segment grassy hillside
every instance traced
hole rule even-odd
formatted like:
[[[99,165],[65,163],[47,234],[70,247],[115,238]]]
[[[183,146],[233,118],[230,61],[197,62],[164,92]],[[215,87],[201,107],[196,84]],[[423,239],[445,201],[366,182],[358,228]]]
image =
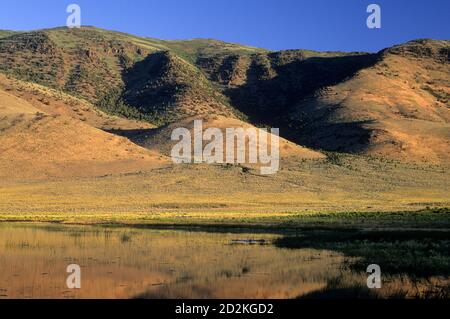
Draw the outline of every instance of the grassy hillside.
[[[306,218],[317,227],[334,218],[318,212],[389,211],[408,211],[449,206],[449,149],[450,134],[448,41],[421,40],[394,47],[375,54],[327,52],[296,50],[274,52],[211,40],[170,41],[142,38],[122,33],[87,27],[72,30],[62,28],[10,34],[0,40],[0,112],[0,220],[37,220],[92,223],[171,224],[205,223],[234,225],[247,224],[288,226],[301,224]],[[192,119],[203,118],[205,127],[268,126],[281,127],[281,167],[277,174],[263,177],[255,165],[174,165],[168,157],[171,149],[170,132],[178,126],[192,128]],[[348,219],[343,226],[351,226],[355,219]]]
[[[236,113],[222,94],[216,90],[197,68],[190,63],[200,56],[222,52],[243,52],[247,54],[262,50],[210,40],[165,41],[141,38],[125,34],[88,27],[77,29],[58,28],[17,34],[5,39],[0,40],[0,71],[23,80],[38,83],[86,99],[111,113],[130,118],[143,119],[157,124],[166,123],[184,115],[208,113],[227,114],[231,115]]]
[[[10,36],[18,32],[15,31],[5,30],[0,30],[0,38],[2,38]]]
[[[125,83],[123,98],[126,104],[130,105],[144,116],[146,116],[160,124],[166,124],[193,115],[214,114],[234,117],[233,111],[226,99],[220,92],[216,91],[214,87],[198,69],[170,51],[164,51],[151,54],[142,61],[137,63],[124,75]]]
[[[427,162],[448,162],[450,151],[450,110],[449,106],[450,90],[450,69],[448,58],[449,41],[421,41],[410,43],[381,52],[379,61],[372,66],[361,70],[353,77],[308,96],[296,103],[284,117],[284,122],[294,126],[293,139],[308,146],[333,151],[356,152],[404,160]]]
[[[29,102],[0,89],[0,177],[5,180],[10,179],[38,179],[79,176],[98,176],[102,175],[135,172],[167,163],[167,160],[156,152],[151,152],[132,143],[127,139],[110,134],[95,128],[79,120],[59,114],[48,114],[41,111]]]
[[[197,65],[207,74],[209,79],[219,85],[226,96],[230,98],[230,103],[249,117],[252,122],[266,124],[281,128],[281,135],[303,145],[322,150],[369,154],[409,161],[448,162],[450,130],[449,123],[450,70],[449,63],[450,41],[417,40],[382,51],[376,54],[352,53],[347,54],[328,52],[320,53],[312,51],[296,50],[248,55],[217,55],[197,60]]]
[[[251,55],[257,53],[262,53],[267,52],[267,50],[258,48],[241,45],[239,44],[229,43],[212,39],[201,39],[183,40],[159,41],[155,39],[150,39],[153,42],[161,43],[176,54],[182,57],[191,63],[195,64],[198,59],[213,56],[220,54],[227,55],[237,54],[240,55]]]
[[[7,37],[0,38],[0,71],[10,77],[45,87],[52,92],[49,96],[65,96],[60,100],[21,92],[11,86],[12,93],[28,101],[33,100],[39,109],[54,115],[63,114],[92,126],[125,135],[124,130],[147,129],[157,126],[173,125],[189,117],[215,116],[244,121],[252,125],[279,127],[281,136],[296,143],[318,150],[373,155],[404,161],[448,163],[450,127],[449,89],[449,41],[419,40],[384,50],[376,54],[331,52],[318,52],[307,50],[292,50],[276,52],[208,39],[196,39],[184,41],[168,41],[141,37],[89,27],[78,29],[59,28],[17,33],[0,33]]]

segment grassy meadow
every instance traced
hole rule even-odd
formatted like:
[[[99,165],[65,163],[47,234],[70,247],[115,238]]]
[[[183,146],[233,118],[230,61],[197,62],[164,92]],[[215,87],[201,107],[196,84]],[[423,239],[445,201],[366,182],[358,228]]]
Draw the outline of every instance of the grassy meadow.
[[[269,176],[262,176],[252,169],[243,170],[241,166],[199,165],[169,165],[146,172],[90,178],[74,178],[18,181],[12,180],[0,180],[0,221],[34,221],[91,224],[160,224],[205,225],[212,224],[293,227],[305,225],[324,226],[404,227],[408,228],[427,227],[449,227],[448,209],[450,205],[449,174],[445,166],[419,166],[346,155],[337,155],[329,160],[285,161],[279,173]]]

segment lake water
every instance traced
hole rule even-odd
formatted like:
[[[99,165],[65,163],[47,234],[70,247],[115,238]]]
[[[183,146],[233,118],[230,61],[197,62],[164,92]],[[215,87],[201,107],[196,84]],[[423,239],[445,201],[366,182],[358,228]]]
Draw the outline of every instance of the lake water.
[[[71,226],[36,224],[0,224],[0,298],[134,298],[138,297],[155,298],[295,298],[323,290],[330,282],[340,278],[357,285],[366,285],[367,274],[349,270],[344,256],[338,252],[310,249],[288,249],[275,247],[271,242],[282,235],[254,233],[218,233],[197,231],[124,228],[111,228],[88,226]],[[66,282],[68,274],[65,268],[70,264],[78,264],[81,268],[81,289],[68,289]],[[249,240],[257,240],[252,245]]]

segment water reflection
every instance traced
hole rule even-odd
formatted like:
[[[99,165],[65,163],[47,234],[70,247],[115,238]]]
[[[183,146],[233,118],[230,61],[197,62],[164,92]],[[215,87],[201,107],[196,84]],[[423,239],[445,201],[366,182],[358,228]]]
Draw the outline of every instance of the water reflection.
[[[352,271],[347,266],[348,260],[340,253],[327,250],[311,249],[286,249],[270,244],[282,235],[254,233],[211,233],[194,231],[159,230],[81,226],[0,224],[0,298],[133,298],[137,297],[154,298],[295,298],[301,296],[312,296],[316,292],[324,291],[336,277],[363,286],[366,281],[365,273]],[[73,263],[81,265],[81,289],[67,289],[66,284],[66,266]]]

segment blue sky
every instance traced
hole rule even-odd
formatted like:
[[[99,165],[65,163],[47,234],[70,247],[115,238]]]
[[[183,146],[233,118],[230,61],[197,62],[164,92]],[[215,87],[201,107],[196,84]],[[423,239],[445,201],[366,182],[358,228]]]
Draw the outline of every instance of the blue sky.
[[[166,39],[212,38],[261,47],[274,50],[298,48],[320,50],[365,51],[376,51],[392,45],[419,38],[450,39],[450,0],[431,0],[425,1],[411,0],[228,0],[40,0],[0,0],[0,29],[30,30],[64,25],[67,17],[66,6],[72,3],[80,4],[82,11],[82,24],[126,32],[138,35]],[[370,3],[380,4],[382,11],[382,29],[368,29],[366,25],[367,14],[366,9]]]

